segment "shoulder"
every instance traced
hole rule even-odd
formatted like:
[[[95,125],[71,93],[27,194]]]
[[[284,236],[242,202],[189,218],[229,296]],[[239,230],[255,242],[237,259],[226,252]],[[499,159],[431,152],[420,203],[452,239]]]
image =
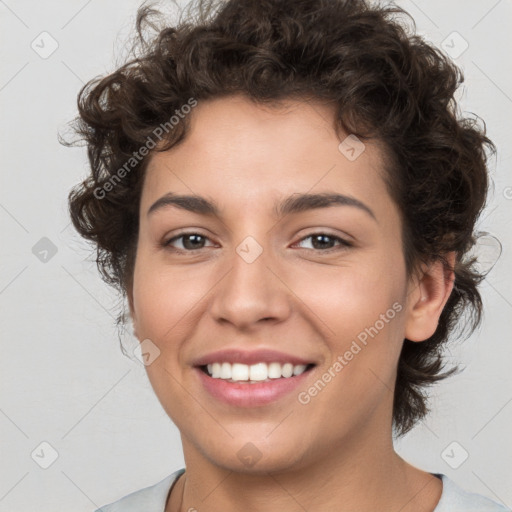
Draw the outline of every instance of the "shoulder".
[[[441,498],[434,512],[510,512],[510,510],[492,500],[481,495],[469,492],[460,487],[453,481],[444,474],[436,474],[442,479],[443,485],[443,489]]]
[[[184,473],[185,469],[180,469],[173,473],[154,485],[138,490],[114,502],[97,509],[95,512],[136,512],[143,510],[146,512],[164,512],[164,509],[168,494],[173,485],[180,475]]]

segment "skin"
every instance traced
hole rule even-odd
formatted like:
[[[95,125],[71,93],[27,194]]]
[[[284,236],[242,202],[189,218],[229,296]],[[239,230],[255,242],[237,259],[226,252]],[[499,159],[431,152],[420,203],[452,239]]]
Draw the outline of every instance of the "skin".
[[[433,511],[442,493],[442,481],[408,464],[394,452],[392,440],[392,403],[397,363],[404,337],[419,343],[433,334],[453,286],[453,274],[444,271],[440,261],[421,268],[420,274],[407,280],[402,250],[400,215],[383,182],[383,150],[370,142],[356,161],[349,161],[337,148],[347,134],[335,133],[332,110],[326,105],[290,99],[278,108],[258,105],[239,95],[200,102],[190,115],[190,130],[184,142],[168,151],[154,154],[148,166],[141,197],[139,238],[129,303],[138,340],[150,339],[162,352],[146,369],[151,383],[164,409],[180,430],[187,472],[174,485],[165,512],[196,510],[220,511],[303,510],[350,510]],[[272,348],[318,362],[304,386],[272,404],[251,408],[238,408],[218,402],[204,390],[190,362],[196,357],[222,348]],[[305,406],[296,397],[320,378],[366,327],[371,326],[397,302],[403,307],[333,379]],[[294,213],[278,219],[273,214],[273,203],[295,193],[336,192],[351,196],[369,206],[377,218],[353,206],[340,205]],[[221,209],[221,218],[197,214],[170,205],[147,215],[151,204],[169,192],[198,195],[215,201]],[[254,262],[248,264],[235,250],[247,236],[252,236],[264,250]],[[249,442],[258,448],[262,458],[250,468],[242,463],[236,453]],[[164,248],[163,244],[183,229],[207,237],[198,244],[185,237]],[[328,238],[327,245],[315,245],[310,234],[323,233],[354,242],[350,248]]]

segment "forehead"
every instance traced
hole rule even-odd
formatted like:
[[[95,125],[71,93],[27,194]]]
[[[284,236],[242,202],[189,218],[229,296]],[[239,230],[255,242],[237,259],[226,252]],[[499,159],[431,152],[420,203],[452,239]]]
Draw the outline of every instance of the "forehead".
[[[389,200],[383,179],[384,171],[383,151],[376,142],[361,144],[351,135],[335,129],[334,108],[310,101],[288,100],[272,106],[255,103],[242,96],[230,96],[201,102],[190,112],[190,126],[184,141],[166,152],[154,153],[147,168],[141,207],[149,207],[149,202],[168,192],[215,196],[219,203],[245,209],[250,205],[262,208],[273,207],[275,198],[297,194],[333,191],[353,196],[364,202],[385,208]]]

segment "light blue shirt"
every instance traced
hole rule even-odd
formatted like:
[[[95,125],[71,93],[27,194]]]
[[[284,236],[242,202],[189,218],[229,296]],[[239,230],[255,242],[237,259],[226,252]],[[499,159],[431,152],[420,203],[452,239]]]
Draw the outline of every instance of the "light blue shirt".
[[[184,473],[186,469],[180,469],[154,485],[134,492],[113,503],[104,506],[94,512],[164,512],[167,497],[178,477]],[[483,496],[465,491],[445,475],[441,474],[433,474],[442,479],[443,487],[441,498],[437,506],[433,512],[510,512],[512,511]]]

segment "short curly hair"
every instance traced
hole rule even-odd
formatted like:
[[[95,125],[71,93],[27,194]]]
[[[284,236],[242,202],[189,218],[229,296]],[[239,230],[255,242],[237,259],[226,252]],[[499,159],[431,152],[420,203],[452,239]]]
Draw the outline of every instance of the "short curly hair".
[[[458,325],[467,325],[471,334],[481,321],[482,301],[477,286],[485,276],[478,271],[476,257],[468,257],[479,236],[474,226],[484,207],[489,186],[487,161],[497,150],[476,118],[463,118],[453,95],[464,79],[461,70],[439,50],[417,35],[401,18],[410,16],[395,4],[379,5],[363,0],[197,0],[190,4],[176,23],[169,27],[161,11],[143,3],[137,12],[136,33],[129,60],[112,73],[89,81],[78,94],[78,115],[72,129],[87,146],[91,173],[69,193],[69,207],[73,224],[81,235],[95,244],[98,265],[102,278],[125,297],[132,284],[138,233],[138,213],[144,174],[151,154],[169,149],[184,139],[190,126],[186,116],[156,146],[119,179],[119,170],[177,110],[191,99],[199,101],[241,93],[256,103],[271,105],[290,98],[322,101],[333,106],[337,127],[364,140],[376,139],[385,149],[385,177],[388,191],[401,213],[404,258],[408,278],[424,263],[439,260],[455,274],[454,287],[441,315],[436,332],[428,339],[418,344],[405,338],[398,365],[393,408],[393,425],[396,435],[403,435],[428,413],[426,387],[450,375],[457,367],[445,372],[444,346]],[[450,268],[445,254],[456,251],[455,267]],[[154,33],[146,40],[145,33]]]

